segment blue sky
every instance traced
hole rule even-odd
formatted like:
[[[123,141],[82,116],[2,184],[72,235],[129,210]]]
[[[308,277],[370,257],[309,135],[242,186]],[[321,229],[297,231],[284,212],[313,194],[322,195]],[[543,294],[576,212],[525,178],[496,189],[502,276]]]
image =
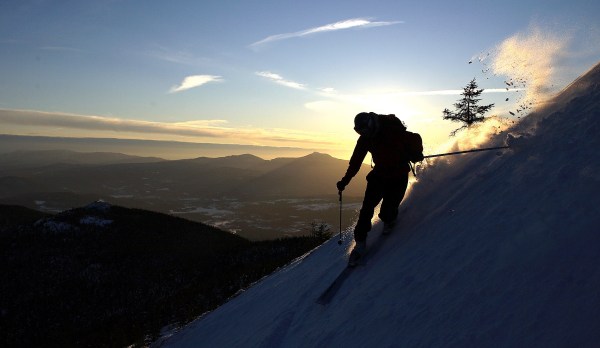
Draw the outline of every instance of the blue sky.
[[[0,4],[0,133],[32,135],[111,137],[316,148],[340,157],[348,157],[356,137],[352,130],[352,117],[359,111],[394,113],[405,121],[410,129],[421,133],[430,148],[447,140],[448,133],[458,125],[442,120],[442,110],[458,100],[458,92],[474,77],[485,91],[482,103],[497,103],[489,114],[510,118],[524,101],[540,102],[600,60],[600,3],[594,1],[326,1],[149,1],[127,0],[97,1],[5,1]],[[520,82],[506,90],[505,80]]]

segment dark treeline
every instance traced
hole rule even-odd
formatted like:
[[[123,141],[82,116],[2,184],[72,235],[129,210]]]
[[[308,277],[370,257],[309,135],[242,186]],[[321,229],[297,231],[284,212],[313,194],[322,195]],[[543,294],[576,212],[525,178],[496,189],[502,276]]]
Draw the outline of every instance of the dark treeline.
[[[101,202],[53,215],[49,215],[17,206],[0,206],[0,273],[3,279],[0,283],[0,346],[88,347],[144,345],[157,338],[161,328],[172,324],[181,325],[222,304],[238,292],[319,245],[324,238],[300,237],[253,242],[204,224],[153,212],[110,205]]]

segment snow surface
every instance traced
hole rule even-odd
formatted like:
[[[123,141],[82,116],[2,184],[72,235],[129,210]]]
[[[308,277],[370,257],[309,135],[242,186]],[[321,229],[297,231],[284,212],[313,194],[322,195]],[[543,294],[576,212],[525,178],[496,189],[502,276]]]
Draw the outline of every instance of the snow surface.
[[[353,244],[348,230],[341,248],[335,238],[179,331],[156,342],[154,346],[175,347],[598,347],[600,340],[600,227],[600,80],[597,65],[591,80],[582,79],[547,108],[530,115],[512,129],[490,138],[480,146],[496,146],[508,140],[513,148],[502,152],[487,152],[443,158],[424,167],[402,206],[398,225],[390,236],[380,236],[382,224],[376,224],[369,236],[368,245],[377,247],[367,264],[354,270],[327,306],[314,303],[317,298],[346,266],[347,251]]]

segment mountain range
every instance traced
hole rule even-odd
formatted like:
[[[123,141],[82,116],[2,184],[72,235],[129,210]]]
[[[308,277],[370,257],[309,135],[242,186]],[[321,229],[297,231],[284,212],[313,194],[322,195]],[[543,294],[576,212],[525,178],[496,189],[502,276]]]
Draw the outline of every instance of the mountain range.
[[[347,162],[322,153],[315,153],[299,158],[280,158],[265,160],[250,154],[214,158],[204,157],[181,160],[166,160],[154,157],[140,157],[114,153],[85,153],[69,151],[50,150],[46,151],[20,151],[0,154],[0,203],[15,204],[43,211],[58,212],[100,199],[122,206],[145,209],[166,213],[182,214],[192,220],[219,225],[253,239],[282,238],[281,225],[289,215],[286,227],[298,225],[291,233],[302,234],[306,232],[302,224],[306,226],[313,220],[322,220],[332,224],[340,219],[335,204],[326,204],[324,210],[311,212],[299,205],[299,201],[337,203],[337,191],[335,184],[345,173]],[[357,202],[364,191],[365,180],[356,180],[344,193],[347,202]],[[286,202],[264,210],[269,210],[278,216],[267,217],[250,206],[255,205],[272,206],[273,201]],[[238,212],[225,217],[217,214],[234,210]],[[234,209],[241,204],[248,206],[246,210]],[[359,177],[368,171],[368,166],[364,165]],[[345,216],[349,220],[354,213],[350,211]]]
[[[224,195],[236,196],[240,195],[261,198],[293,198],[319,196],[336,193],[335,183],[345,172],[348,162],[320,153],[315,153],[299,158],[279,158],[267,161],[249,154],[216,158],[201,157],[193,159],[168,161],[156,158],[128,156],[116,153],[81,153],[69,151],[19,151],[0,154],[0,199],[17,198],[19,195],[60,191],[85,194],[96,194],[105,198],[127,195],[143,199],[147,196],[162,195],[166,190],[171,195],[198,195],[208,198],[217,198]],[[348,188],[347,195],[352,196],[361,196],[365,185],[359,183]]]

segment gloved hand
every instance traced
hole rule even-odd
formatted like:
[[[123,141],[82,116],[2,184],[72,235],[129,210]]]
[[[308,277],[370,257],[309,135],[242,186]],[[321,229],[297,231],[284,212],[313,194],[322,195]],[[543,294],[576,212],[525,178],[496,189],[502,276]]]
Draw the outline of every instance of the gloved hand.
[[[343,178],[339,181],[338,181],[336,185],[339,192],[345,191],[344,190],[347,185],[348,185],[348,181]]]

